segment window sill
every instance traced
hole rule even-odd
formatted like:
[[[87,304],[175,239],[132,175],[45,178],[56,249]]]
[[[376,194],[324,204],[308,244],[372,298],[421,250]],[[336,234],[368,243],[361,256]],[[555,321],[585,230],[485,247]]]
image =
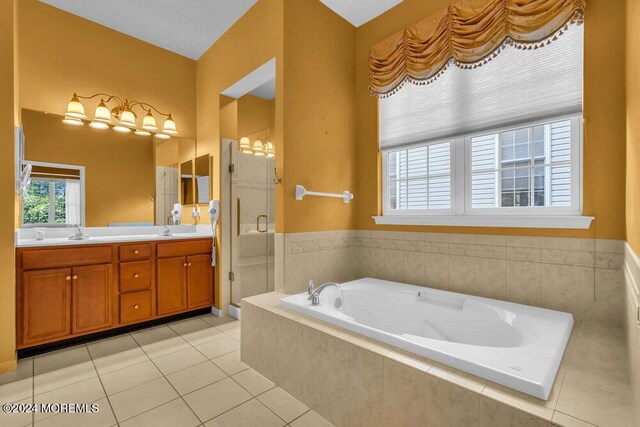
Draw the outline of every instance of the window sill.
[[[387,215],[385,216],[374,216],[372,217],[377,225],[410,225],[433,226],[456,226],[481,227],[537,228],[556,229],[589,229],[591,222],[596,218],[591,216],[547,216],[525,215],[510,216],[502,215],[424,215],[420,216],[398,215]]]

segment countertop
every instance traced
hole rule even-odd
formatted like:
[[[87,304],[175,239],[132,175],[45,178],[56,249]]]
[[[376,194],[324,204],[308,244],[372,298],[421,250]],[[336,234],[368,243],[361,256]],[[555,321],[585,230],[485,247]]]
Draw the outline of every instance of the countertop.
[[[144,227],[105,227],[83,228],[83,233],[90,238],[83,240],[69,240],[69,236],[75,234],[75,229],[45,229],[45,239],[39,240],[35,239],[35,229],[21,229],[16,234],[16,246],[21,248],[28,247],[71,246],[151,241],[163,241],[212,238],[212,230],[210,224],[201,226],[180,226],[170,227],[173,233],[169,236],[162,235],[163,227],[154,226]]]

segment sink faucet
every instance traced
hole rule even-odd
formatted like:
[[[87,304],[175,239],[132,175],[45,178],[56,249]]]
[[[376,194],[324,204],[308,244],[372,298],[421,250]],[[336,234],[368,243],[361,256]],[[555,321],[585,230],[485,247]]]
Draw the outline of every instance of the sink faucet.
[[[327,287],[332,286],[334,286],[340,289],[339,285],[337,283],[333,282],[328,282],[319,286],[312,291],[308,297],[308,301],[309,299],[311,301],[313,306],[316,306],[320,304],[320,295],[323,290]]]
[[[165,236],[171,236],[172,234],[170,227],[167,225],[165,225],[163,229],[162,235]]]
[[[77,225],[75,226],[76,230],[76,234],[69,238],[69,240],[84,240],[89,238],[83,234],[83,231],[81,226],[79,225]]]

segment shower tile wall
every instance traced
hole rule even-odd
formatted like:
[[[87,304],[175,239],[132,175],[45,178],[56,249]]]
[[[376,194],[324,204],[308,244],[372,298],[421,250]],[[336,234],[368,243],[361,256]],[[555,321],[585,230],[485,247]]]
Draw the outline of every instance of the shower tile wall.
[[[284,234],[284,273],[276,284],[277,290],[287,293],[305,291],[309,278],[319,283],[326,281],[346,281],[361,277],[370,277],[413,284],[571,312],[578,319],[597,319],[620,323],[622,318],[624,287],[624,242],[616,240],[432,233],[365,231],[337,231],[331,232]]]

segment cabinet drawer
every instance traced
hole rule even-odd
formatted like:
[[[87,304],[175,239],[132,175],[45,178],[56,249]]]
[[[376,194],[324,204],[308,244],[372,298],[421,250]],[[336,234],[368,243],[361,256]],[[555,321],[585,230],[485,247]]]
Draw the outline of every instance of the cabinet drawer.
[[[120,292],[127,292],[147,289],[151,289],[151,261],[138,261],[136,262],[128,262],[120,264]]]
[[[167,243],[158,243],[157,248],[157,258],[164,258],[184,256],[211,253],[212,247],[212,239],[198,239],[200,240],[195,240]]]
[[[151,318],[151,291],[142,291],[120,295],[120,320],[122,324],[136,322],[146,320]]]
[[[22,251],[22,270],[28,270],[43,269],[59,267],[65,267],[104,264],[111,263],[112,257],[112,251],[111,246],[94,246],[90,247],[83,246],[71,248],[60,248],[29,250]]]
[[[119,255],[121,261],[133,261],[150,259],[151,253],[151,244],[135,244],[133,245],[121,245],[119,248]]]

